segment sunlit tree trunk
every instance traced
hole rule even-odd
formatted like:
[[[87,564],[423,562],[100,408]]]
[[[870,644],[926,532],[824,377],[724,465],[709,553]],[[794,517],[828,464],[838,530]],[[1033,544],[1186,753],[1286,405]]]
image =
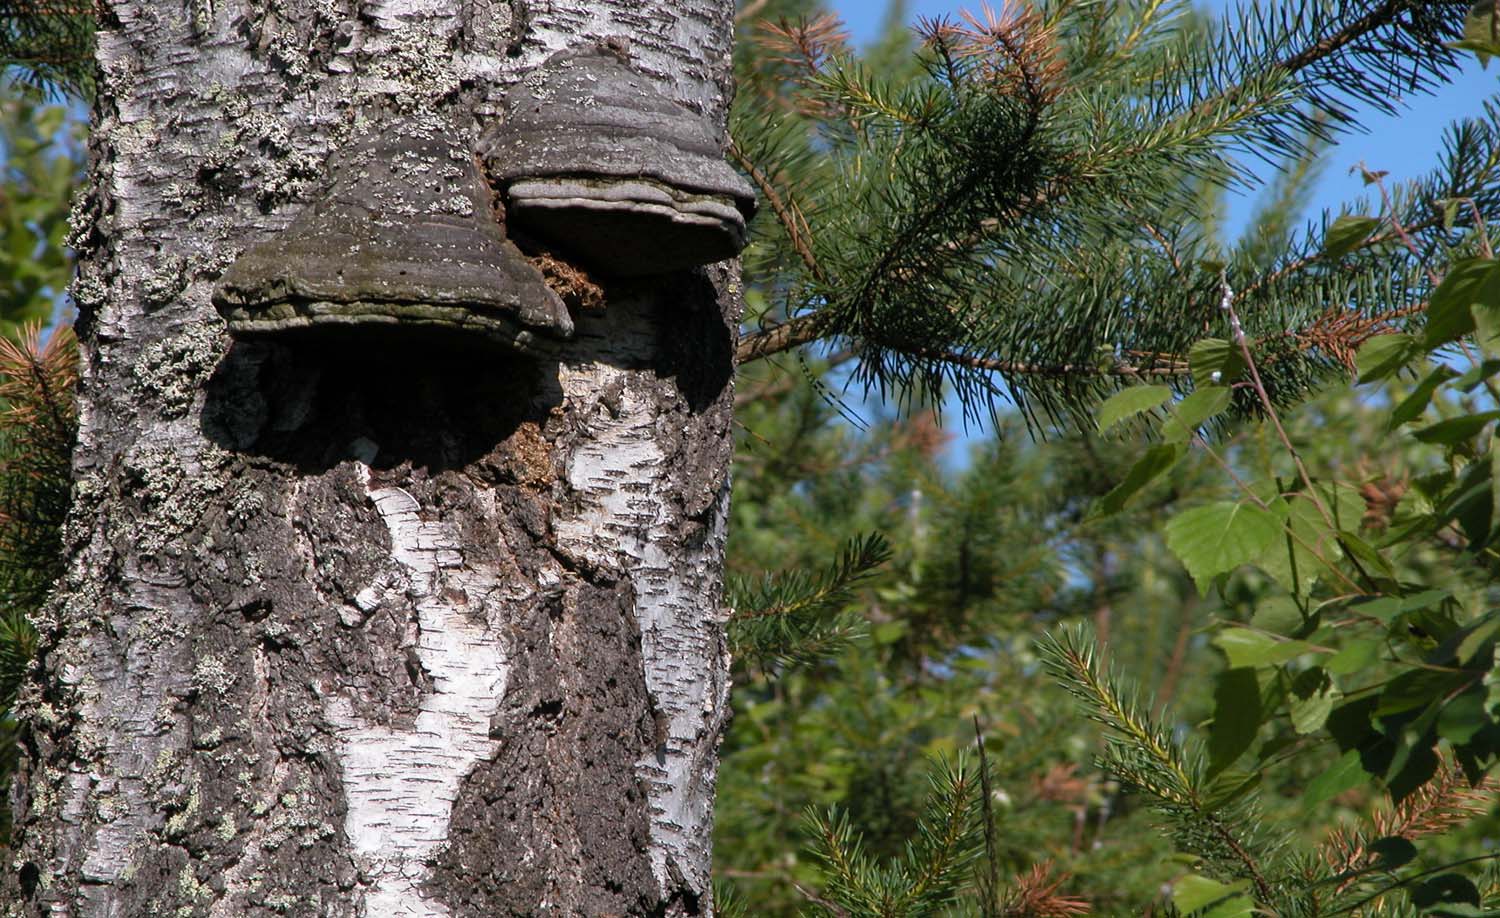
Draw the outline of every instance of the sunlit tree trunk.
[[[84,381],[67,577],[41,618],[42,663],[20,706],[26,728],[7,903],[20,914],[62,916],[305,916],[692,915],[708,913],[711,804],[727,686],[720,594],[726,508],[736,276],[724,266],[605,285],[606,308],[576,315],[577,335],[553,359],[525,358],[481,343],[394,333],[232,343],[210,300],[217,278],[244,249],[277,233],[326,185],[326,160],[356,128],[399,113],[440,113],[474,138],[500,113],[506,87],[556,51],[607,42],[676,99],[722,126],[727,103],[732,4],[725,0],[102,0],[91,172],[75,218]]]

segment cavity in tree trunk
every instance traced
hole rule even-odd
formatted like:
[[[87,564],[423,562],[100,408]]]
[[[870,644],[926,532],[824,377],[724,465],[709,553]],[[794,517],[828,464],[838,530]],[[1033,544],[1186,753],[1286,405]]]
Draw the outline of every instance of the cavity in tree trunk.
[[[523,356],[469,335],[333,328],[321,337],[231,341],[210,300],[221,274],[245,251],[282,231],[328,187],[336,152],[403,119],[436,119],[474,145],[503,110],[506,90],[555,53],[603,45],[721,131],[729,94],[730,0],[103,0],[89,186],[75,216],[83,374],[68,574],[41,618],[43,661],[21,704],[26,734],[7,902],[17,914],[66,916],[696,915],[708,912],[711,799],[728,683],[720,606],[737,280],[728,265],[602,283],[604,308],[575,312],[576,336],[550,354]]]

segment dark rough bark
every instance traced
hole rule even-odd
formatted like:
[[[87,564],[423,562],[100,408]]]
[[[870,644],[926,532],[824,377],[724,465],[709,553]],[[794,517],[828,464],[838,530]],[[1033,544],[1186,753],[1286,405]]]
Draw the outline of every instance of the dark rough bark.
[[[85,352],[76,505],[66,536],[71,565],[42,619],[43,662],[23,701],[25,753],[5,900],[13,914],[67,916],[695,915],[707,913],[711,791],[727,693],[720,596],[730,431],[735,272],[724,266],[605,284],[606,309],[577,316],[577,336],[554,358],[518,356],[462,337],[336,331],[300,342],[231,342],[209,300],[216,281],[241,251],[279,231],[327,185],[330,153],[401,114],[441,117],[474,139],[498,113],[506,85],[555,51],[608,39],[675,98],[721,125],[728,94],[730,0],[104,0],[90,187],[76,214],[79,322]]]

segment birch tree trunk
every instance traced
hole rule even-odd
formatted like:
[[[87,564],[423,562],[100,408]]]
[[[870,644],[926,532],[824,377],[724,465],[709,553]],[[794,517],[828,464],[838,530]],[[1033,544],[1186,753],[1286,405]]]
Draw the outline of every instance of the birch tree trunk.
[[[333,335],[311,345],[231,341],[209,301],[216,280],[241,251],[283,229],[324,184],[327,157],[376,112],[441,112],[476,137],[498,114],[506,87],[553,52],[608,41],[674,98],[722,126],[729,92],[731,0],[102,0],[89,190],[74,214],[84,378],[67,576],[42,618],[43,662],[21,705],[26,728],[6,905],[14,914],[64,916],[678,916],[708,914],[711,801],[728,684],[719,597],[727,501],[736,274],[726,265],[606,286],[606,309],[576,316],[577,335],[554,361],[415,337]]]

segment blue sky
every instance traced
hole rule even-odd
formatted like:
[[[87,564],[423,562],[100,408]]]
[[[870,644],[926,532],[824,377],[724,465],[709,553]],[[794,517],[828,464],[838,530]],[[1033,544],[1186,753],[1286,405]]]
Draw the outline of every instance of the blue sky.
[[[1342,202],[1355,200],[1366,191],[1357,175],[1351,175],[1349,170],[1363,160],[1371,169],[1388,171],[1392,181],[1418,177],[1426,171],[1440,148],[1443,128],[1455,119],[1478,112],[1481,101],[1500,90],[1500,62],[1495,62],[1486,72],[1475,63],[1468,67],[1460,79],[1435,96],[1418,96],[1408,100],[1408,109],[1393,117],[1372,117],[1367,120],[1368,134],[1347,135],[1329,155],[1320,184],[1315,207],[1337,209]],[[825,4],[845,19],[857,43],[868,41],[878,30],[888,8],[887,0],[825,0]],[[956,15],[960,8],[978,9],[978,0],[962,4],[953,0],[910,0],[905,4],[907,21],[914,21],[920,16]],[[1212,10],[1235,6],[1227,0],[1208,0],[1203,4]],[[1253,202],[1245,200],[1232,209],[1238,217],[1248,212]],[[991,0],[991,7],[999,8],[1001,0]],[[1284,3],[1291,0],[1271,0]]]

